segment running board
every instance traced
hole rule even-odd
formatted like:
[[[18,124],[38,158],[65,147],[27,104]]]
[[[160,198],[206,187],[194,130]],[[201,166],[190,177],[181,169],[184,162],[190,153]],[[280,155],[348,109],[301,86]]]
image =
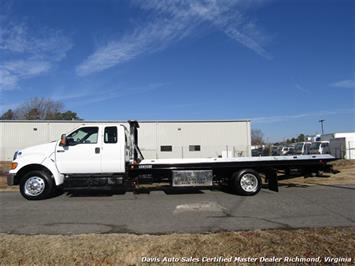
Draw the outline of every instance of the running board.
[[[63,186],[67,188],[72,188],[76,187],[81,188],[99,187],[112,186],[120,186],[124,185],[124,181],[123,176],[119,175],[115,175],[109,176],[111,175],[70,175],[72,176],[67,176],[65,177]]]

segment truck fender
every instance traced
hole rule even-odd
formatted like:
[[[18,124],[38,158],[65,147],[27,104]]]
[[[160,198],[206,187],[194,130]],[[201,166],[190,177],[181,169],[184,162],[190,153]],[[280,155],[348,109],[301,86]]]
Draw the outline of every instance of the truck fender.
[[[41,169],[43,166],[43,168],[51,173],[55,182],[56,186],[63,184],[64,180],[64,175],[63,175],[57,170],[54,159],[51,156],[43,158],[43,156],[41,155],[36,154],[36,155],[27,156],[21,159],[17,168],[8,172],[11,174],[16,175],[16,179],[21,178],[24,172],[25,170],[25,172],[36,169],[37,170]],[[15,180],[15,183],[18,184],[20,180]]]
[[[52,158],[48,157],[42,162],[42,165],[45,167],[52,173],[56,186],[63,184],[64,180],[64,175],[59,172],[55,164],[55,162]]]

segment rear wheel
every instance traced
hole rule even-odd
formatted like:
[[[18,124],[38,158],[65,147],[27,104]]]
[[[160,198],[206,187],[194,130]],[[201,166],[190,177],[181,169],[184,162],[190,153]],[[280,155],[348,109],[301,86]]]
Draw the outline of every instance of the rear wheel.
[[[262,183],[261,179],[258,173],[255,171],[251,169],[246,169],[234,173],[232,177],[232,185],[235,192],[240,195],[244,195],[249,196],[257,194],[260,191]]]
[[[35,170],[27,173],[21,178],[20,185],[20,191],[23,197],[29,200],[38,200],[43,199],[49,197],[53,189],[54,185],[54,184],[53,180],[47,172],[39,170]]]

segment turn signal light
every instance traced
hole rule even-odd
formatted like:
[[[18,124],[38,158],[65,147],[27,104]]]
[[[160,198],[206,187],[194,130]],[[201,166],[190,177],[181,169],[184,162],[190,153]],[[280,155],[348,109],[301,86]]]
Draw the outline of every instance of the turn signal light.
[[[19,163],[13,162],[12,162],[11,165],[11,170],[17,169],[16,168],[18,164]]]

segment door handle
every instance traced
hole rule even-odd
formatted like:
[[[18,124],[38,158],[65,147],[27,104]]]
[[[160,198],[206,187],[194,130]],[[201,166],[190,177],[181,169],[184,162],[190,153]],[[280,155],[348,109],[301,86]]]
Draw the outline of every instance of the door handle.
[[[99,154],[100,153],[100,149],[101,148],[97,147],[95,149],[95,154]]]
[[[64,152],[64,150],[57,150],[57,153]]]

